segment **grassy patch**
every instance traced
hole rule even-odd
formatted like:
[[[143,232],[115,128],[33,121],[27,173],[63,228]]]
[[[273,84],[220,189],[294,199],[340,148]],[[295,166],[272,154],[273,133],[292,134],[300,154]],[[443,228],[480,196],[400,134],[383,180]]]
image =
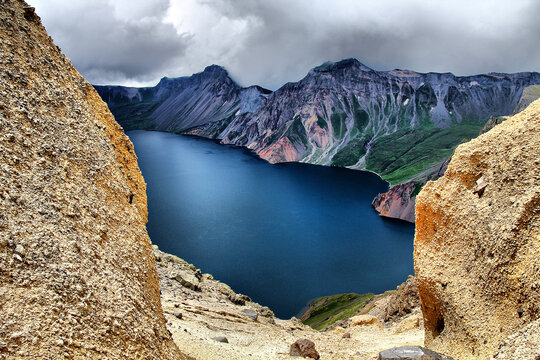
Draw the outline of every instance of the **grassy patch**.
[[[355,125],[360,131],[368,124],[369,120],[369,116],[367,112],[361,108],[356,96],[353,95],[352,99],[353,105],[353,117]]]
[[[370,293],[361,295],[352,293],[350,294],[341,294],[328,296],[320,298],[311,303],[308,310],[301,319],[303,323],[310,326],[315,329],[320,330],[324,329],[331,325],[337,321],[347,318],[351,316],[364,307],[373,299],[374,295]]]
[[[380,175],[392,185],[402,183],[429,168],[435,163],[451,156],[455,148],[461,143],[477,137],[483,125],[476,123],[465,123],[442,129],[433,127],[429,128],[405,129],[378,139],[372,144],[371,150],[366,159],[366,165],[367,169],[374,171]]]
[[[337,152],[332,159],[331,165],[346,166],[350,166],[355,164],[366,152],[365,145],[365,138],[356,138],[351,140],[348,144]]]
[[[308,141],[305,129],[300,116],[296,115],[293,120],[293,122],[287,131],[286,135],[293,144],[300,142],[304,147],[308,147]]]
[[[536,98],[540,97],[540,85],[532,85],[527,87],[526,87],[523,92],[523,95],[528,96],[530,96]]]
[[[345,121],[346,117],[346,113],[338,112],[333,112],[331,116],[331,121],[335,138],[340,139],[342,138],[346,130],[346,126]]]
[[[323,128],[327,128],[327,123],[321,116],[317,115],[317,123],[319,127],[325,129]]]
[[[344,95],[343,100],[346,110],[350,112],[351,110],[351,108],[348,100],[346,96],[345,97]]]
[[[423,187],[425,185],[421,183],[416,183],[415,185],[415,189],[413,191],[410,196],[411,199],[417,196]]]

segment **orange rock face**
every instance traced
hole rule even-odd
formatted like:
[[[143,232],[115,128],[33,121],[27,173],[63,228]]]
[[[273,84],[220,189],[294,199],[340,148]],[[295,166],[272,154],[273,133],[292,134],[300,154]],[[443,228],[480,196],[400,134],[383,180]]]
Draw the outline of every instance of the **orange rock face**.
[[[299,155],[297,150],[288,138],[281,138],[280,140],[268,147],[257,151],[257,154],[263,159],[273,164],[275,163],[295,161],[299,159]]]
[[[429,182],[416,198],[415,273],[418,281],[426,334],[426,346],[459,359],[489,359],[513,335],[540,319],[540,101],[536,101],[525,110],[477,138],[458,147],[444,176],[435,182]]]

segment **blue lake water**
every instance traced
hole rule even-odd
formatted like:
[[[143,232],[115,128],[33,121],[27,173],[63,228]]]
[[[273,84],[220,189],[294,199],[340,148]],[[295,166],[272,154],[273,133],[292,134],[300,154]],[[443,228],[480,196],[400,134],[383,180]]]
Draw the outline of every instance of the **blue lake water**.
[[[159,132],[129,131],[128,135],[134,144],[142,172],[147,184],[149,214],[148,231],[152,241],[164,251],[177,255],[231,286],[236,291],[250,296],[253,300],[269,307],[281,318],[296,316],[309,301],[325,295],[353,292],[360,293],[380,293],[395,287],[413,273],[413,247],[414,225],[382,219],[370,206],[373,196],[387,190],[387,184],[372,173],[295,163],[271,165],[240,148],[220,145],[210,140]]]

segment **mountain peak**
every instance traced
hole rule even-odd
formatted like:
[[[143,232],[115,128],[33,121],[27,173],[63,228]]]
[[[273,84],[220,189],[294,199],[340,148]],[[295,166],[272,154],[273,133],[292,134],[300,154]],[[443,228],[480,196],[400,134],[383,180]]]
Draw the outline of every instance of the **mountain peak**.
[[[344,59],[337,62],[333,62],[329,61],[322,64],[314,68],[313,71],[318,72],[333,72],[345,69],[352,68],[361,71],[372,71],[372,69],[363,64],[355,58],[347,58],[349,59]]]
[[[215,79],[219,80],[229,78],[229,75],[226,69],[218,65],[213,64],[208,66],[201,72],[194,74],[191,76],[186,76],[174,78],[162,77],[156,87],[170,87],[180,83],[183,81],[189,81],[194,78],[208,80],[209,78],[212,82]]]
[[[218,65],[213,64],[208,66],[207,66],[202,73],[204,74],[208,74],[219,75],[223,74],[228,76],[228,73],[226,69]]]

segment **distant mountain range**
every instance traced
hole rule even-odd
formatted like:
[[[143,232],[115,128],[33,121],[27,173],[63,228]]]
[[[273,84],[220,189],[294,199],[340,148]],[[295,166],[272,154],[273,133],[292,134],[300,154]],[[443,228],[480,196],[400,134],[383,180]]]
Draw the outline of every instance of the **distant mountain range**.
[[[274,92],[257,86],[243,88],[230,78],[226,70],[216,65],[209,66],[202,72],[191,76],[172,79],[164,78],[154,87],[136,88],[117,86],[94,86],[125,130],[142,129],[191,134],[219,140],[223,143],[247,147],[264,159],[272,163],[295,161],[374,171],[392,184],[404,183],[412,180],[422,182],[438,171],[457,145],[476,136],[490,117],[511,114],[517,106],[526,87],[540,83],[540,73],[528,72],[510,74],[496,73],[459,77],[449,73],[420,73],[407,70],[375,71],[352,58],[336,62],[327,62],[313,69],[300,81],[286,84]]]
[[[511,74],[492,73],[485,75],[457,77],[449,73],[431,73],[423,74],[408,70],[374,71],[353,58],[334,63],[326,63],[313,69],[299,82],[286,84],[274,92],[255,86],[244,88],[235,83],[224,68],[215,65],[209,66],[201,73],[175,79],[163,78],[155,87],[135,88],[116,86],[96,86],[97,90],[125,130],[142,129],[194,134],[253,149],[261,157],[272,163],[291,161],[298,161],[326,165],[336,165],[375,171],[391,182],[396,183],[408,180],[409,174],[398,171],[413,164],[400,164],[400,157],[420,146],[431,137],[444,137],[447,129],[456,130],[462,138],[441,145],[452,147],[463,140],[477,134],[475,127],[479,130],[491,115],[508,115],[516,108],[524,88],[533,84],[540,84],[540,74],[531,72]],[[412,158],[419,171],[429,169],[434,163],[442,161],[448,154],[443,148],[440,154]],[[383,150],[385,159],[381,164],[377,150]]]

